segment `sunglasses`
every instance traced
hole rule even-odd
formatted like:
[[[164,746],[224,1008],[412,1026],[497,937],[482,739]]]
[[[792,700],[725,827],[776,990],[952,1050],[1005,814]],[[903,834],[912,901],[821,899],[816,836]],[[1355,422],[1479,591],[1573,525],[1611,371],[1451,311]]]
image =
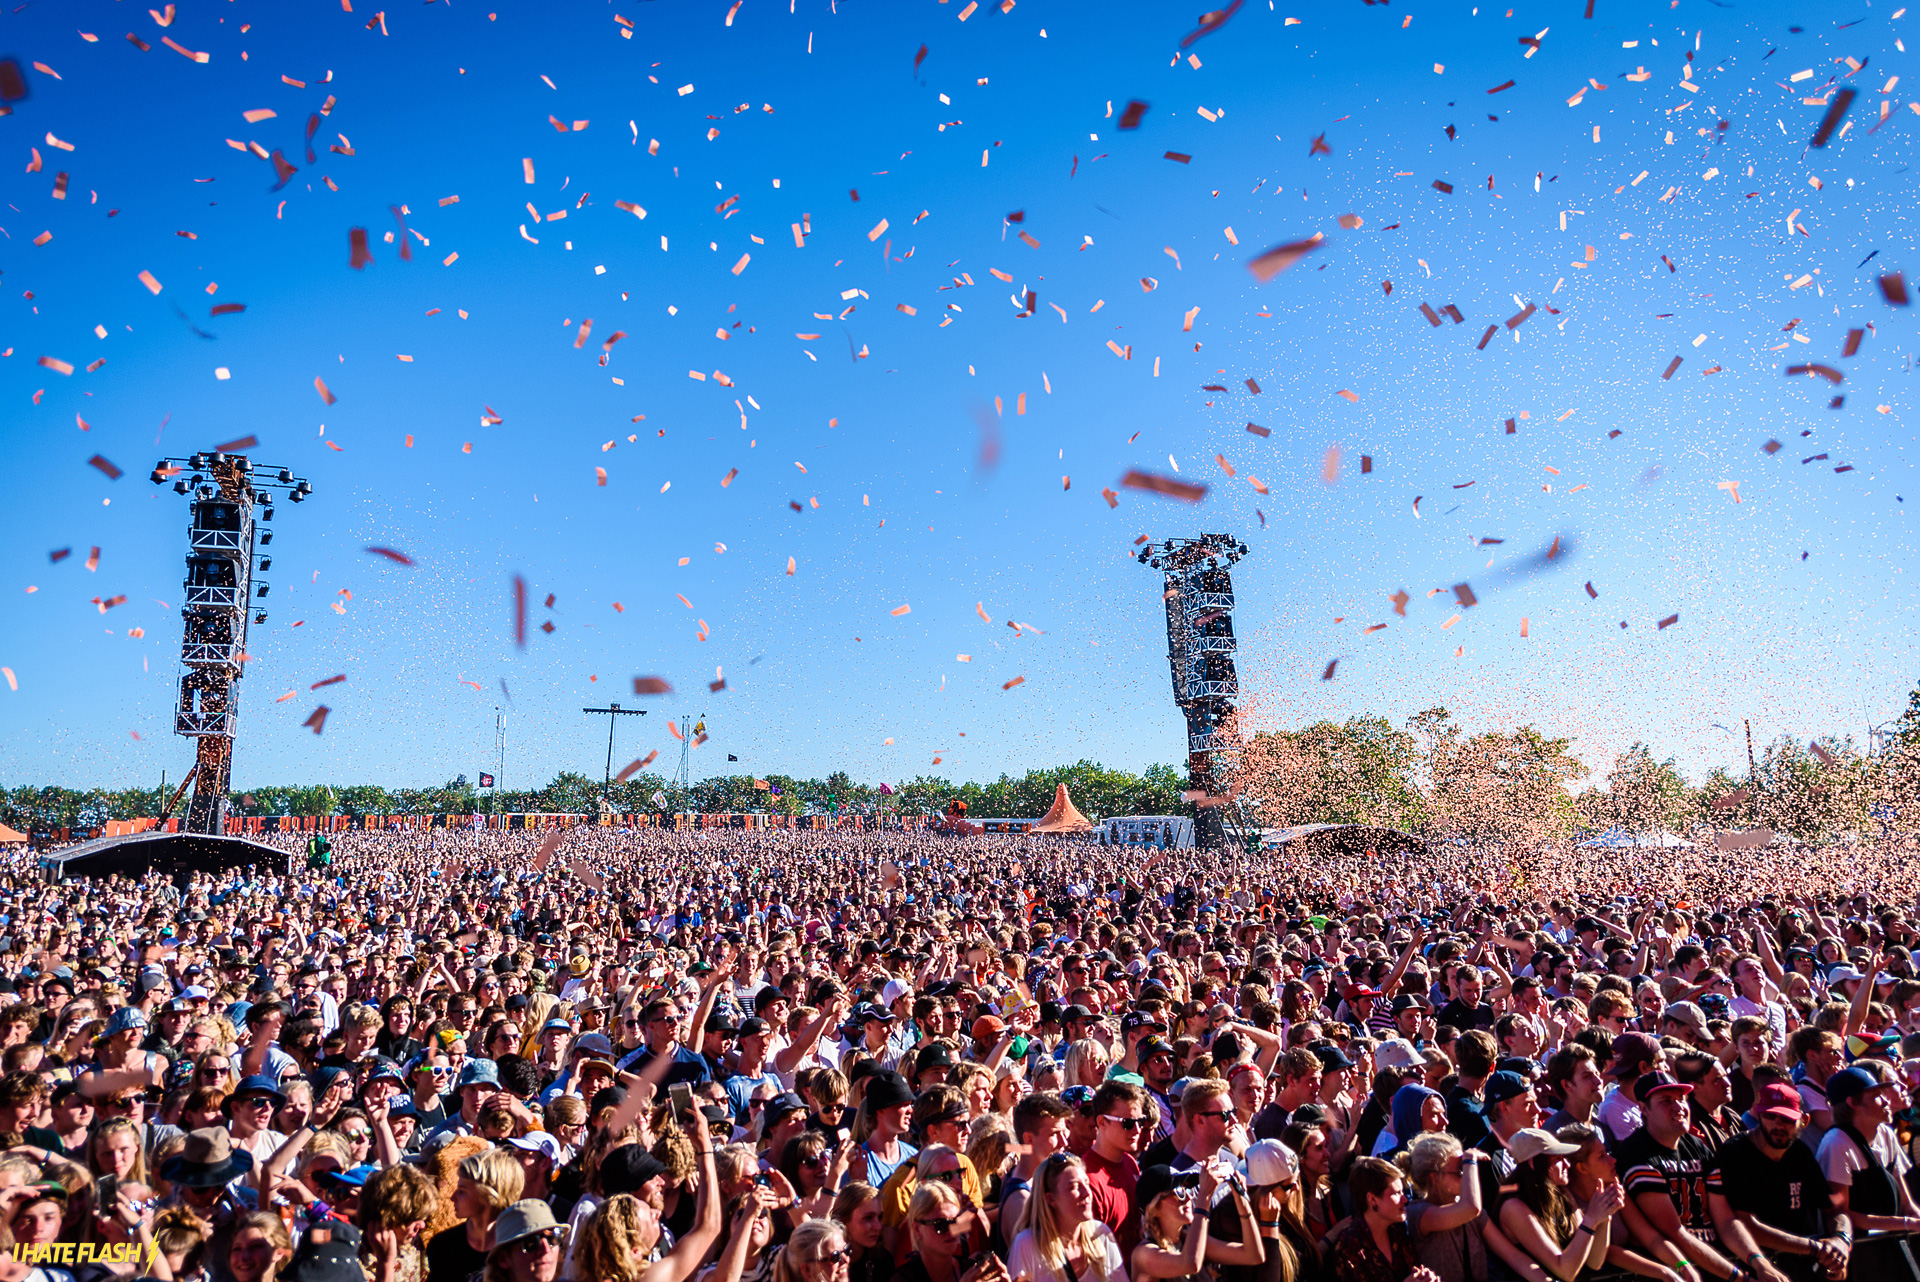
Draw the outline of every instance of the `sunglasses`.
[[[833,1266],[847,1265],[851,1259],[851,1248],[844,1247],[837,1251],[817,1256],[813,1262]]]
[[[938,1235],[945,1236],[951,1234],[961,1217],[951,1217],[920,1219],[915,1222],[919,1225],[926,1228]]]
[[[558,1229],[533,1236],[515,1243],[514,1249],[518,1255],[531,1257],[550,1249],[559,1249],[559,1234]]]
[[[1100,1115],[1103,1120],[1107,1120],[1120,1126],[1124,1131],[1131,1132],[1135,1131],[1147,1120],[1139,1117],[1126,1117],[1111,1115]]]
[[[951,1170],[932,1173],[927,1178],[955,1186],[960,1184],[962,1177],[962,1172],[956,1168]]]

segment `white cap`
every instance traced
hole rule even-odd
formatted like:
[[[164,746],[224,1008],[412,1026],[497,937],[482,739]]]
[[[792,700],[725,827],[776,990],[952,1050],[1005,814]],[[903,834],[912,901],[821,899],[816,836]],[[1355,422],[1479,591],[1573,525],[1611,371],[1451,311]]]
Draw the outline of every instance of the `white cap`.
[[[1246,1149],[1245,1162],[1248,1183],[1252,1185],[1274,1185],[1288,1183],[1297,1178],[1298,1162],[1295,1152],[1277,1140],[1256,1141]]]
[[[889,1007],[902,997],[911,995],[912,991],[911,986],[898,979],[890,979],[883,987],[881,994],[881,1004]]]

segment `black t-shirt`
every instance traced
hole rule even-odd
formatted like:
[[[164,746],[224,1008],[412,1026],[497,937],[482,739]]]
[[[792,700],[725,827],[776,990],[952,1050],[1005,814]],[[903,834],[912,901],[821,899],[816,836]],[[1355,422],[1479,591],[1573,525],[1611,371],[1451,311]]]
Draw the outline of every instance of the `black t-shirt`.
[[[1768,1157],[1750,1132],[1729,1141],[1710,1163],[1706,1178],[1707,1192],[1722,1194],[1733,1209],[1753,1214],[1759,1221],[1779,1231],[1801,1237],[1815,1237],[1821,1235],[1829,1202],[1828,1186],[1816,1156],[1805,1144],[1793,1142],[1778,1160]]]
[[[1267,1104],[1254,1116],[1251,1129],[1256,1140],[1279,1139],[1290,1120],[1290,1112],[1275,1101]]]
[[[1475,1147],[1491,1133],[1486,1121],[1484,1098],[1477,1093],[1456,1085],[1446,1095],[1448,1121],[1447,1130],[1460,1140],[1463,1147]]]
[[[471,1247],[467,1240],[464,1224],[457,1224],[430,1238],[425,1251],[429,1282],[464,1282],[473,1275],[483,1270],[486,1262],[486,1254]]]
[[[1663,1191],[1670,1196],[1683,1226],[1708,1243],[1718,1240],[1707,1206],[1705,1169],[1711,1156],[1705,1143],[1691,1134],[1681,1136],[1677,1147],[1669,1148],[1657,1142],[1649,1129],[1643,1126],[1618,1146],[1615,1156],[1621,1182],[1629,1197],[1638,1197],[1641,1193]]]
[[[1179,1147],[1174,1144],[1172,1137],[1168,1136],[1155,1142],[1139,1156],[1140,1168],[1144,1170],[1155,1165],[1171,1165],[1181,1154]]]
[[[1492,1031],[1497,1017],[1491,1005],[1483,1002],[1475,1006],[1469,1006],[1457,999],[1447,1003],[1435,1016],[1436,1026],[1450,1026],[1462,1033],[1474,1030]]]

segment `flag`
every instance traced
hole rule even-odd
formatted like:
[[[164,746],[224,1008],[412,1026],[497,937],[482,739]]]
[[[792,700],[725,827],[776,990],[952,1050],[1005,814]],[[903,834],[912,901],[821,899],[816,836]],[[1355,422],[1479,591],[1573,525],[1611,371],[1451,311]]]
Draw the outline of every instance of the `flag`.
[[[733,754],[728,754],[727,759],[730,762],[738,762],[738,757]]]
[[[889,784],[883,782],[878,785],[879,792],[883,795],[894,795],[894,791]]]
[[[489,773],[481,772],[479,776],[479,787],[484,788],[493,788],[495,785],[495,780],[493,775]]]
[[[770,786],[768,780],[756,779],[754,782],[754,789],[763,791],[768,790]]]

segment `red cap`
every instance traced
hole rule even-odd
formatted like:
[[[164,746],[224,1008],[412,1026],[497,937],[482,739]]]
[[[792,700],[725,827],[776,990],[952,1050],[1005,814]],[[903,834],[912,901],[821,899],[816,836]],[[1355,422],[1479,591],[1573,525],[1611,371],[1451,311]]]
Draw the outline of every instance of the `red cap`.
[[[1756,1092],[1752,1107],[1756,1116],[1768,1116],[1798,1122],[1803,1115],[1801,1098],[1792,1087],[1782,1083],[1774,1082],[1760,1087]]]

